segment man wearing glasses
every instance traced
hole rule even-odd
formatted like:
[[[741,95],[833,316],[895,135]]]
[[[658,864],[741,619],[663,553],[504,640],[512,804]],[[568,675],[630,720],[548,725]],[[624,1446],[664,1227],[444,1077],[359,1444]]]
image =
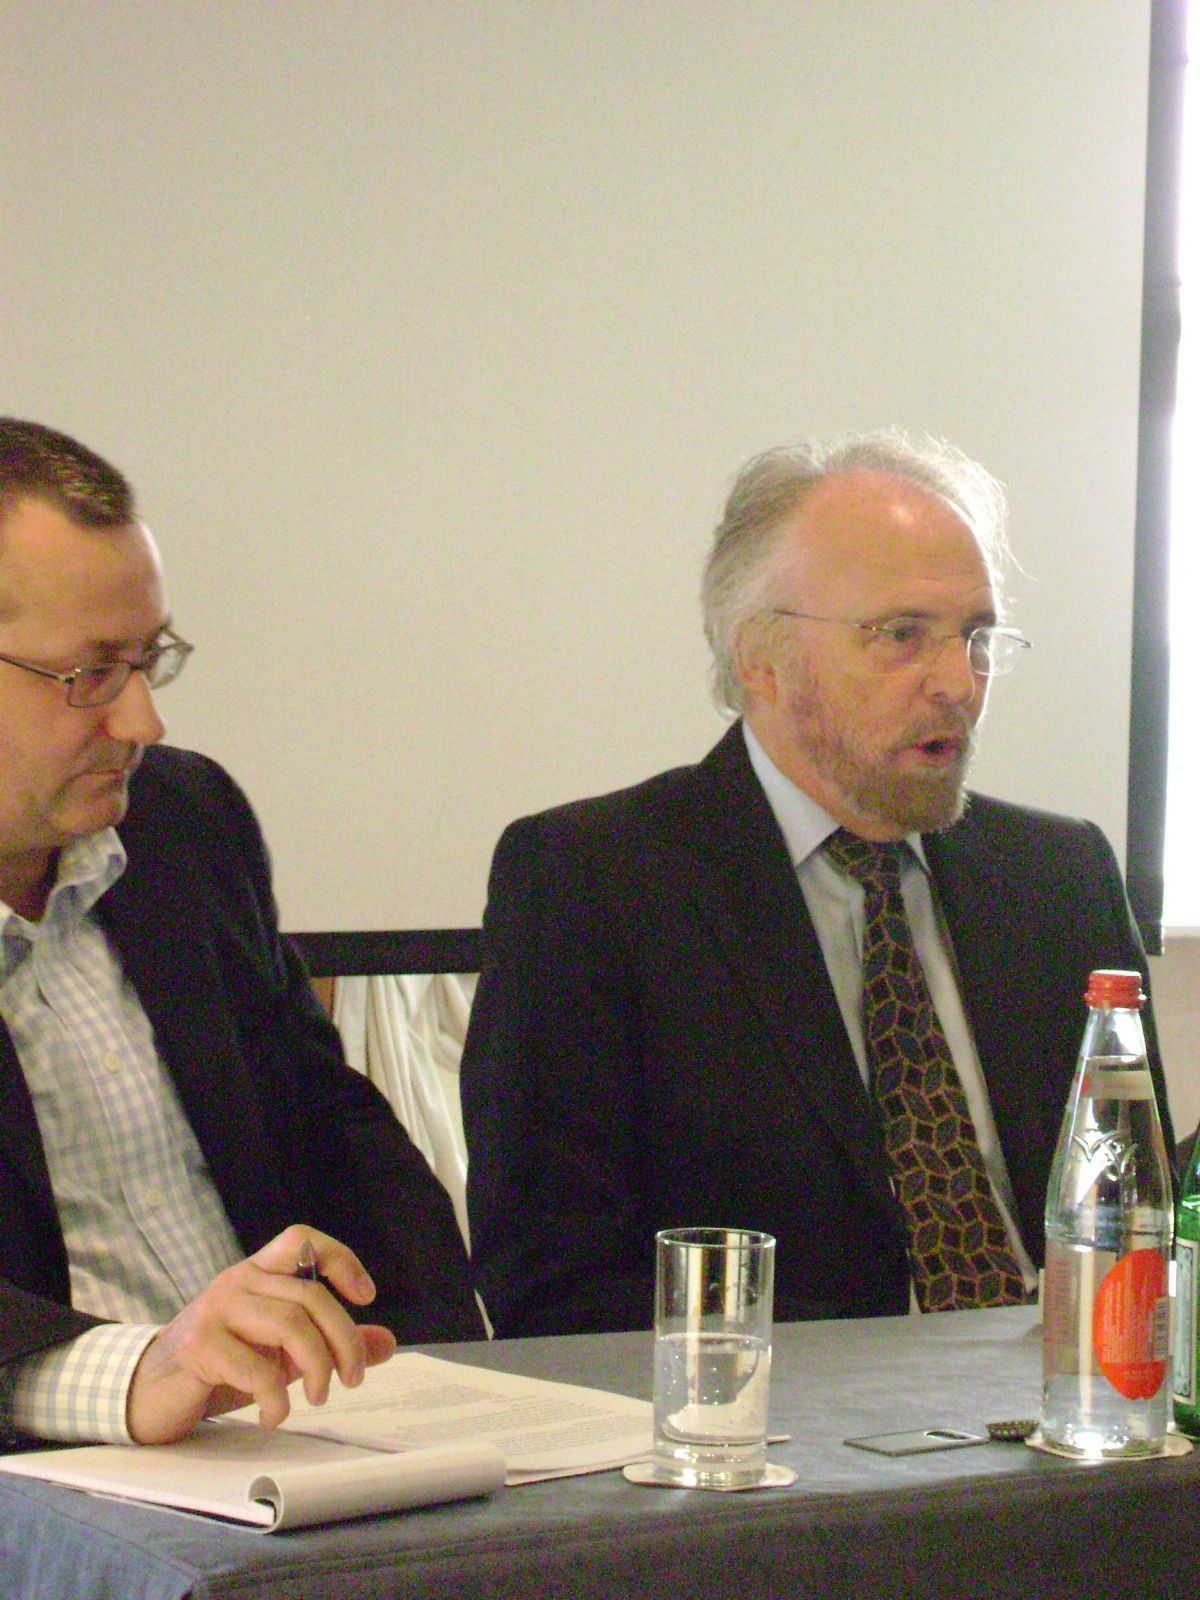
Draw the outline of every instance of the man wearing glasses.
[[[511,825],[495,851],[485,923],[485,960],[461,1071],[475,1280],[499,1336],[646,1326],[652,1319],[654,1231],[672,1225],[716,1224],[763,1229],[778,1238],[775,1310],[781,1319],[884,1314],[1019,1303],[1036,1285],[1047,1177],[1081,1034],[1086,977],[1093,967],[1147,968],[1113,856],[1097,827],[966,794],[973,736],[993,681],[1025,653],[1028,641],[1001,621],[1005,507],[999,484],[953,448],[888,432],[767,453],[738,476],[713,542],[702,591],[719,701],[740,718],[704,761],[619,793],[566,806]],[[1150,1021],[1151,1064],[1170,1140],[1162,1073]]]
[[[0,1430],[51,1438],[154,1442],[184,1435],[200,1417],[253,1398],[269,1426],[287,1415],[287,1385],[301,1376],[310,1399],[323,1398],[334,1373],[351,1385],[402,1341],[476,1338],[482,1331],[450,1202],[376,1091],[346,1065],[297,961],[277,932],[266,857],[254,817],[239,790],[213,761],[165,746],[154,694],[178,675],[193,648],[173,631],[158,553],[121,474],[75,441],[34,423],[0,419],[0,1171]]]

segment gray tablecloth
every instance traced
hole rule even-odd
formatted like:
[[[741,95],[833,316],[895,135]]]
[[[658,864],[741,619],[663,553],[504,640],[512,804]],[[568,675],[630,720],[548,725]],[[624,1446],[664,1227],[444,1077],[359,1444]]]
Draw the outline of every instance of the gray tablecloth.
[[[1059,1461],[1017,1445],[995,1444],[892,1460],[846,1447],[845,1438],[907,1427],[948,1426],[976,1430],[988,1421],[1037,1415],[1041,1340],[1032,1312],[1002,1311],[776,1327],[771,1429],[792,1435],[770,1454],[800,1474],[792,1488],[733,1495],[637,1488],[612,1472],[509,1489],[494,1498],[286,1535],[266,1536],[150,1508],[116,1504],[0,1474],[0,1597],[16,1600],[178,1600],[182,1596],[306,1600],[581,1600],[585,1597],[660,1600],[779,1600],[785,1596],[896,1600],[1005,1597],[1096,1600],[1200,1591],[1200,1543],[1193,1516],[1200,1497],[1200,1456],[1094,1467]],[[440,1356],[650,1397],[651,1336],[626,1334],[441,1347]]]

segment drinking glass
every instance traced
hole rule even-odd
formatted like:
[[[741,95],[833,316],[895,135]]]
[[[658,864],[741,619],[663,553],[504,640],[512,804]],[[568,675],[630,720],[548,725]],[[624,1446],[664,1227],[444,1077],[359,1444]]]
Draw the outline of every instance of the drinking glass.
[[[653,1474],[656,1480],[685,1486],[730,1489],[762,1483],[766,1472],[767,1415],[771,1352],[774,1238],[759,1231],[705,1227],[663,1230],[656,1235],[656,1271]]]

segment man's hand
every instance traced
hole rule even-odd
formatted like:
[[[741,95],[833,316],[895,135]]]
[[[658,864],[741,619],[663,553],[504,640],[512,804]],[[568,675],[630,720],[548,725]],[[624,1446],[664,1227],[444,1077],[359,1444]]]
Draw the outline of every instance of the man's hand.
[[[294,1224],[248,1259],[223,1272],[152,1339],[141,1357],[130,1386],[127,1413],[129,1432],[138,1443],[163,1443],[186,1436],[201,1418],[256,1401],[264,1428],[275,1428],[289,1414],[288,1385],[302,1377],[307,1398],[316,1404],[326,1400],[334,1371],[347,1388],[361,1383],[366,1368],[386,1360],[396,1351],[392,1332],[378,1325],[357,1325],[323,1284],[295,1276],[303,1244],[310,1242],[319,1272],[347,1302],[366,1306],[375,1296],[375,1286],[353,1252],[326,1234]]]

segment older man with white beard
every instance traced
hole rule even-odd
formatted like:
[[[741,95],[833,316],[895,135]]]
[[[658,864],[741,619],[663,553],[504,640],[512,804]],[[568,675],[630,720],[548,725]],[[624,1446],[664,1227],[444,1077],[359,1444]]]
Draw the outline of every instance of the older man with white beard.
[[[485,961],[462,1068],[475,1280],[499,1335],[643,1327],[652,1321],[653,1232],[669,1225],[718,1224],[760,1228],[778,1237],[776,1311],[779,1319],[873,1315],[1019,1303],[1033,1290],[1044,1249],[1042,1212],[1049,1167],[1081,1032],[1083,989],[1094,967],[1147,968],[1112,851],[1096,826],[967,794],[973,734],[992,684],[1028,647],[1001,619],[1005,497],[992,476],[950,446],[890,431],[766,453],[738,475],[713,541],[703,587],[719,699],[740,718],[701,764],[513,823],[496,848],[485,925]],[[1153,1019],[1146,1010],[1151,1066],[1171,1138]]]

